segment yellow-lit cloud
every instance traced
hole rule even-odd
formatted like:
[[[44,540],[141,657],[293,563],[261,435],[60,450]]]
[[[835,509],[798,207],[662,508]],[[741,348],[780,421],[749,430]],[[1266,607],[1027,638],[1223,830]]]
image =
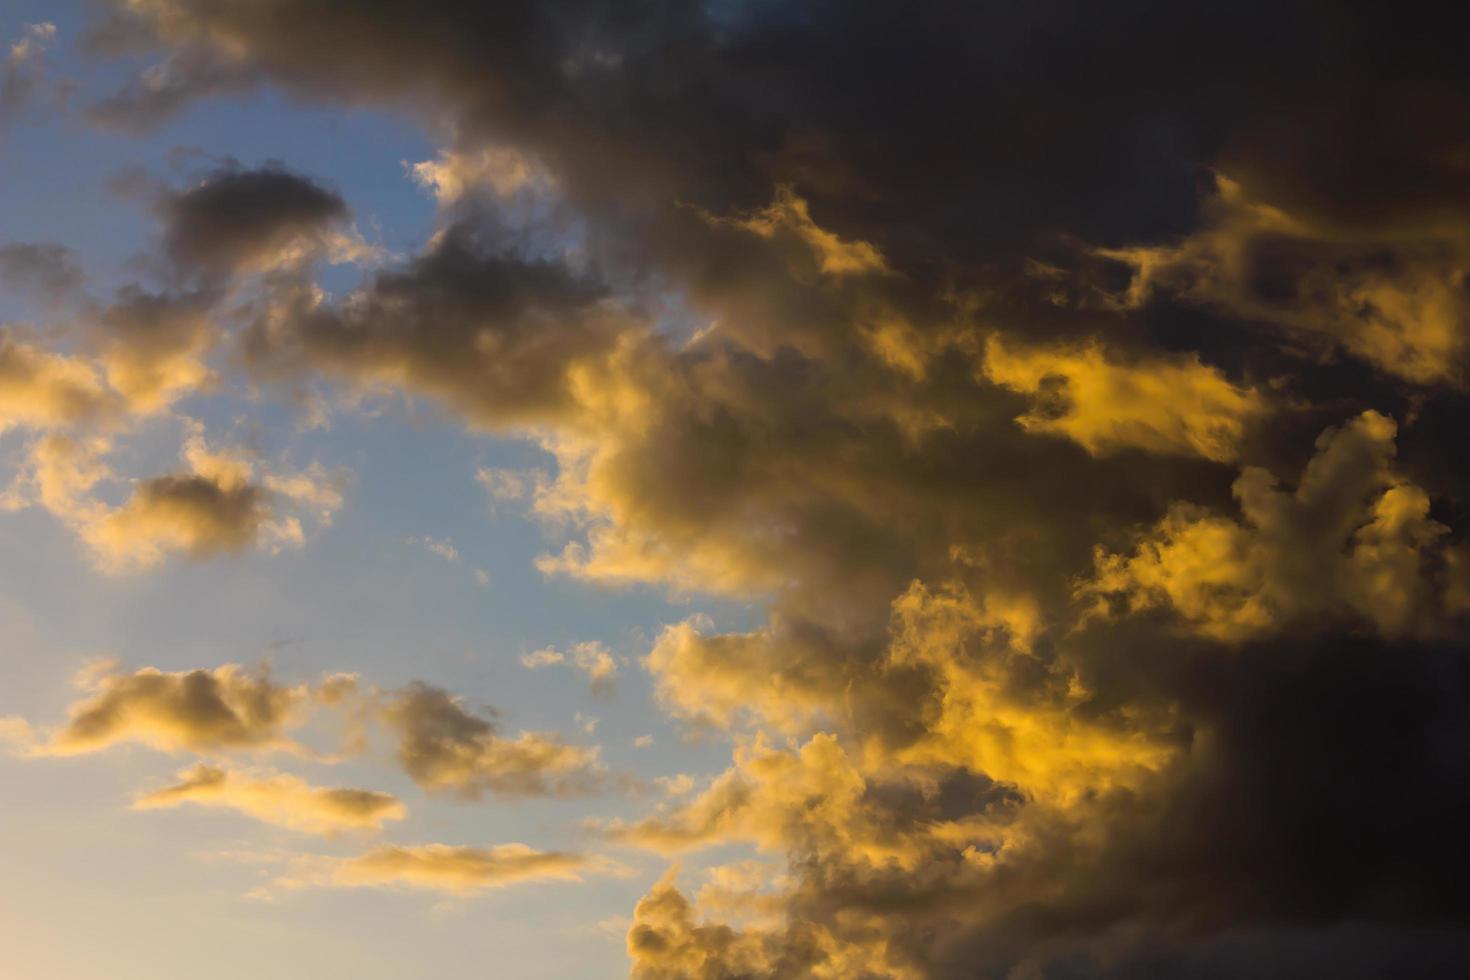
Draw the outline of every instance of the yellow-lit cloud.
[[[104,459],[112,444],[104,439],[85,440],[63,435],[48,435],[32,444],[29,468],[10,495],[24,504],[28,496],[62,520],[86,543],[99,570],[114,573],[156,565],[172,553],[200,559],[260,547],[271,549],[300,546],[306,537],[301,517],[327,525],[342,502],[342,478],[316,466],[297,472],[272,472],[244,451],[211,449],[198,426],[192,426],[181,453],[187,470],[136,481],[127,500],[113,508],[93,493],[97,484],[118,478]]]
[[[804,246],[822,274],[835,277],[892,273],[882,253],[870,243],[859,240],[845,240],[817,224],[811,216],[808,203],[789,186],[779,186],[771,205],[746,217],[706,217],[711,223],[740,229],[774,241],[788,237]]]
[[[1124,360],[1112,357],[1096,342],[1070,347],[1034,347],[1009,341],[995,333],[986,343],[983,371],[989,381],[1031,397],[1032,409],[1015,420],[1028,432],[1069,437],[1095,456],[1132,448],[1153,452],[1200,456],[1224,463],[1235,459],[1247,428],[1266,414],[1267,400],[1256,390],[1235,385],[1215,369],[1200,362],[1197,356]]]
[[[123,742],[135,742],[168,752],[192,751],[199,752],[294,748],[285,731],[299,720],[299,710],[310,694],[306,686],[285,686],[277,683],[266,671],[249,672],[231,663],[212,670],[168,672],[146,667],[130,673],[120,672],[114,664],[102,664],[78,678],[89,696],[71,706],[69,721],[36,749],[44,755],[74,755],[95,752]]]
[[[1115,604],[1135,612],[1165,605],[1204,634],[1235,642],[1314,617],[1362,619],[1389,636],[1434,635],[1459,608],[1455,595],[1435,580],[1434,567],[1441,559],[1448,528],[1431,518],[1428,494],[1393,470],[1395,422],[1371,410],[1322,436],[1294,492],[1281,489],[1269,471],[1248,466],[1233,485],[1242,512],[1239,520],[1187,504],[1176,504],[1156,526],[1141,536],[1132,553],[1096,552],[1096,575],[1082,584],[1078,595],[1096,601],[1093,613],[1106,616]]]
[[[105,385],[94,366],[82,359],[51,353],[18,340],[0,328],[0,433],[13,427],[48,428],[102,421],[120,410],[122,402]]]
[[[537,880],[578,881],[586,873],[604,872],[614,867],[607,861],[571,853],[538,850],[517,842],[485,848],[431,844],[407,846],[383,845],[353,858],[299,857],[273,884],[284,891],[305,888],[383,888],[400,887],[466,896],[484,890]]]
[[[385,821],[402,820],[406,815],[406,806],[389,794],[370,790],[314,787],[298,777],[279,773],[260,773],[232,771],[201,764],[178,773],[179,783],[141,795],[132,803],[135,809],[170,808],[188,803],[238,811],[260,821],[304,832],[329,835],[345,831],[380,829]]]
[[[1131,285],[1110,300],[1126,309],[1141,307],[1158,294],[1172,294],[1223,309],[1243,318],[1279,325],[1302,339],[1335,344],[1395,376],[1421,384],[1462,383],[1470,317],[1462,282],[1470,269],[1470,238],[1452,223],[1429,221],[1363,229],[1337,226],[1257,200],[1249,188],[1221,174],[1203,226],[1178,243],[1097,250],[1098,255],[1127,264],[1134,271]]]

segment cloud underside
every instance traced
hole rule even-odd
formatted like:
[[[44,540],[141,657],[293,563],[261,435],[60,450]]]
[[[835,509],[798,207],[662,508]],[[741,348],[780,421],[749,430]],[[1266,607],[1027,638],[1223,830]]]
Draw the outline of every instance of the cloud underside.
[[[760,602],[765,620],[736,633],[697,615],[663,629],[644,657],[659,705],[686,724],[726,735],[736,747],[728,770],[638,818],[598,825],[609,838],[666,855],[741,843],[785,868],[742,899],[706,900],[666,878],[639,902],[627,940],[635,978],[1269,975],[1305,961],[1348,976],[1437,961],[1470,965],[1464,859],[1467,569],[1461,427],[1466,337],[1465,75],[1451,24],[1408,29],[1390,12],[1166,7],[1125,23],[1107,11],[847,3],[794,13],[765,6],[433,3],[424,10],[326,0],[129,0],[113,10],[155,40],[162,66],[95,112],[137,126],[190,101],[264,81],[329,105],[432,106],[453,124],[454,145],[409,171],[437,199],[438,229],[416,254],[372,267],[342,296],[314,286],[312,265],[367,254],[341,195],[280,167],[228,167],[154,201],[165,261],[202,305],[250,284],[227,341],[250,382],[278,392],[326,379],[354,398],[383,393],[430,400],[470,428],[533,439],[556,463],[545,475],[480,477],[496,498],[560,529],[541,574]],[[122,315],[89,351],[59,353],[18,334],[0,341],[0,426],[37,432],[20,494],[66,520],[106,565],[137,566],[299,540],[293,508],[327,518],[339,503],[323,473],[289,474],[191,438],[179,473],[138,481],[121,504],[102,502],[108,417],[144,414],[200,384],[214,329],[180,327],[158,342],[180,365],[154,378],[123,354]],[[170,751],[277,749],[315,692],[228,669],[101,675],[64,728],[37,739],[35,753],[78,753],[132,740]],[[375,695],[368,714],[393,737],[398,764],[425,790],[452,798],[585,795],[616,783],[592,750],[537,731],[513,734],[446,691],[422,683]],[[401,885],[459,892],[588,870],[571,854],[432,846],[301,863],[279,885]],[[308,785],[208,769],[163,793],[262,814],[275,793],[321,801]],[[527,667],[566,663],[605,684],[617,668],[604,648],[529,653]]]

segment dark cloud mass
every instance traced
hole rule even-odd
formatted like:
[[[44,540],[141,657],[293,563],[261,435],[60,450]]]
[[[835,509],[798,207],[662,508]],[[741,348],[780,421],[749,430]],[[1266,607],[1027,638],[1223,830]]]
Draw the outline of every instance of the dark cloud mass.
[[[216,274],[274,268],[292,264],[325,247],[327,235],[349,216],[345,202],[335,193],[306,178],[279,168],[269,167],[253,170],[226,168],[213,171],[191,187],[166,195],[157,204],[164,227],[164,250],[170,260],[183,271]]]
[[[701,790],[606,834],[665,854],[740,842],[785,860],[785,873],[739,901],[711,907],[664,879],[639,902],[627,942],[636,979],[1443,976],[1470,975],[1465,826],[1470,816],[1470,575],[1462,419],[1470,329],[1470,75],[1454,5],[1338,3],[1126,4],[708,0],[399,3],[388,0],[128,0],[103,33],[149,38],[162,64],[102,111],[137,123],[258,79],[332,106],[376,105],[452,122],[453,146],[418,177],[440,197],[440,228],[423,248],[332,298],[298,275],[273,276],[243,304],[242,363],[262,383],[314,376],[433,399],[470,425],[536,439],[558,462],[532,504],[573,536],[538,562],[543,574],[763,601],[761,627],[723,635],[698,615],[664,629],[645,657],[660,704],[676,718],[733,736],[731,768]],[[281,168],[225,168],[159,201],[165,255],[199,289],[364,248],[337,193]],[[390,694],[380,707],[406,773],[427,789],[462,795],[573,795],[603,780],[595,752],[532,732],[511,737],[443,691],[421,684]],[[236,548],[268,519],[247,483],[230,493],[198,476],[139,484],[132,508],[181,514],[203,530],[181,548]],[[179,700],[177,676],[115,680],[92,713],[137,719],[116,706]],[[75,414],[29,407],[62,366],[16,348],[16,420]],[[211,740],[250,744],[277,737],[275,719]],[[183,325],[156,342],[172,351],[193,342]],[[134,737],[110,721],[87,744]],[[171,721],[165,742],[203,738]]]

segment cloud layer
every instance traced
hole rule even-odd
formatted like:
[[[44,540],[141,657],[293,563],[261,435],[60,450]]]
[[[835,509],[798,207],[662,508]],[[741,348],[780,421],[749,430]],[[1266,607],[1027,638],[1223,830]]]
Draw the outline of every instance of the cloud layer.
[[[114,0],[96,41],[146,43],[157,62],[91,114],[116,126],[142,127],[219,93],[265,83],[318,105],[433,114],[449,146],[407,172],[435,197],[435,229],[412,255],[386,257],[354,231],[352,204],[327,184],[275,164],[221,166],[150,194],[160,280],[88,303],[32,249],[0,253],[7,275],[83,308],[89,342],[74,350],[10,327],[0,334],[0,428],[27,432],[29,462],[6,502],[40,504],[74,530],[108,571],[304,542],[303,515],[325,525],[342,503],[340,480],[213,446],[187,427],[180,471],[136,479],[117,504],[101,497],[117,435],[232,371],[268,397],[326,384],[349,406],[376,394],[429,400],[465,429],[529,440],[551,460],[543,474],[482,470],[485,487],[557,531],[535,571],[595,586],[650,586],[685,601],[713,595],[753,604],[758,622],[733,632],[696,612],[658,632],[642,658],[657,702],[673,718],[732,746],[729,767],[634,819],[592,821],[605,840],[665,855],[743,846],[783,868],[743,897],[690,896],[675,875],[652,884],[626,939],[635,978],[895,978],[1285,975],[1298,964],[1342,976],[1470,970],[1465,848],[1470,567],[1463,454],[1470,89],[1455,12],[1308,3],[1112,7],[1053,4],[434,2],[412,6],[344,0]],[[443,799],[576,798],[618,784],[596,750],[545,732],[505,733],[496,716],[429,682],[354,694],[417,786]],[[105,673],[35,754],[81,754],[124,742],[202,753],[278,748],[313,692],[228,666],[213,671]],[[280,887],[401,886],[459,893],[592,869],[570,851],[387,844],[353,858],[301,858]],[[206,767],[146,800],[223,805],[302,830],[378,825],[395,814],[391,798]],[[592,641],[528,654],[526,667],[567,663],[607,689],[619,665]],[[354,285],[328,292],[314,276],[329,261],[368,265]]]

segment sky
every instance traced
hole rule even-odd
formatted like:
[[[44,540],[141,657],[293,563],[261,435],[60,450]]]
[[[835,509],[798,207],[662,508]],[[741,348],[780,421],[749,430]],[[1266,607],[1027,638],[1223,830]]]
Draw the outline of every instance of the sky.
[[[1442,5],[949,3],[527,0],[6,0],[0,10],[0,973],[24,979],[497,976],[554,980],[1058,980],[1155,977],[1448,977],[1470,975],[1470,649],[1470,486],[1461,421],[1470,405],[1470,85],[1456,15]]]

